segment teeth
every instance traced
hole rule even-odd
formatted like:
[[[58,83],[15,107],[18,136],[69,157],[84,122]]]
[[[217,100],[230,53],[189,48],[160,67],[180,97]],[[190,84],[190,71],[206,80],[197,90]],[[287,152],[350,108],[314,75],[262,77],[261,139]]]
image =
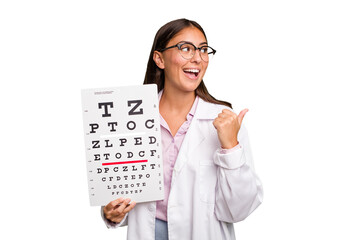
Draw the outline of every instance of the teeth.
[[[199,73],[199,70],[197,69],[185,69],[184,71],[186,72]]]

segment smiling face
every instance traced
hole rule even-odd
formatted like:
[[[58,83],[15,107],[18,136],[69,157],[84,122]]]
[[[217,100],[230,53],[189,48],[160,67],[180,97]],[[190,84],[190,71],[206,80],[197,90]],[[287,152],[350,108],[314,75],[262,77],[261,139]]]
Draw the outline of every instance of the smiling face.
[[[169,89],[184,92],[193,92],[199,85],[207,69],[208,63],[203,61],[200,56],[199,51],[195,51],[195,55],[190,59],[186,59],[182,57],[177,47],[160,52],[156,51],[155,50],[153,58],[159,68],[164,69],[165,79],[165,83],[164,90]],[[200,47],[207,44],[206,38],[200,30],[195,27],[187,27],[182,30],[170,40],[166,47],[172,46],[184,41],[193,43],[195,46]]]

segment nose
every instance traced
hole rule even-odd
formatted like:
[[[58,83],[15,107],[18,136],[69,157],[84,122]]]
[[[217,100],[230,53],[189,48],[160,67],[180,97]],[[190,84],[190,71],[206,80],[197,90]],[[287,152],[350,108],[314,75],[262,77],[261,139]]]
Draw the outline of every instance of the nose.
[[[199,49],[195,49],[195,51],[193,57],[191,58],[191,62],[196,62],[198,63],[202,60],[200,55],[200,51]]]

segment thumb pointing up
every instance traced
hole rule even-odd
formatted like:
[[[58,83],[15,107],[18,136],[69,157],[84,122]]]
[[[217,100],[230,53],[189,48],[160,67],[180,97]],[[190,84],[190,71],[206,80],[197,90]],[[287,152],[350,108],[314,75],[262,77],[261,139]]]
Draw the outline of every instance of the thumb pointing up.
[[[245,115],[249,110],[250,109],[245,109],[241,111],[238,116],[238,120],[240,127],[242,123],[242,121]]]

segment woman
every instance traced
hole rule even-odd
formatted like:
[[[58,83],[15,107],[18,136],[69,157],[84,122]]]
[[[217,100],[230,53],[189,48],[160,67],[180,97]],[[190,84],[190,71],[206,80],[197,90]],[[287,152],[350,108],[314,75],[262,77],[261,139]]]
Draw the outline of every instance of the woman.
[[[155,37],[148,63],[144,84],[156,83],[158,87],[164,169],[165,199],[161,201],[142,203],[130,203],[130,199],[119,198],[102,208],[102,214],[108,227],[114,227],[128,225],[128,239],[150,240],[167,239],[187,239],[226,240],[235,238],[233,223],[244,219],[262,202],[262,186],[254,172],[251,154],[246,130],[241,125],[244,115],[249,110],[245,109],[238,115],[231,111],[231,105],[226,102],[217,100],[208,93],[203,81],[203,77],[207,69],[210,55],[215,54],[215,50],[208,46],[206,36],[200,25],[195,22],[184,19],[179,19],[168,23],[159,29]]]

